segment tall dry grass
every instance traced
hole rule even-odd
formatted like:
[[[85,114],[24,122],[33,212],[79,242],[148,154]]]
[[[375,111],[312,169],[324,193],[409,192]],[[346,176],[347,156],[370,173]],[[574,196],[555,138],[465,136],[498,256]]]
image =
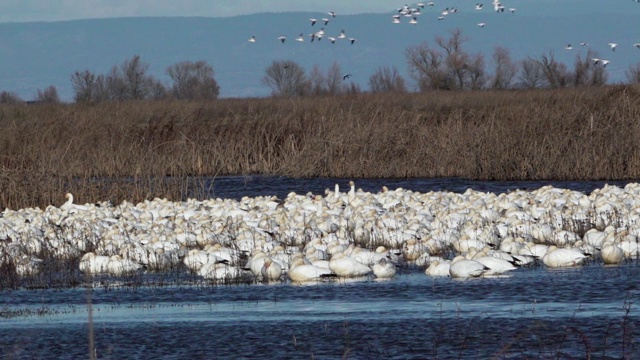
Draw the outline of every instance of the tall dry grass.
[[[433,92],[421,94],[383,95],[368,94],[337,97],[313,97],[294,99],[229,99],[210,102],[133,102],[86,105],[72,104],[0,105],[0,207],[18,208],[63,203],[63,193],[71,190],[80,202],[138,200],[160,196],[178,199],[190,196],[206,196],[204,177],[237,174],[275,174],[296,177],[461,177],[479,179],[638,179],[640,174],[640,87],[622,86],[554,90],[457,92]]]

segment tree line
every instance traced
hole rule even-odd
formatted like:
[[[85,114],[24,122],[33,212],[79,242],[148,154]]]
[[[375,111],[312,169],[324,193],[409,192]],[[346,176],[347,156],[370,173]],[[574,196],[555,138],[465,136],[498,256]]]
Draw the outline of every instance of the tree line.
[[[404,53],[410,78],[415,82],[417,91],[448,90],[515,89],[552,88],[605,85],[609,77],[603,60],[595,61],[599,55],[589,48],[584,55],[577,54],[572,69],[555,58],[553,51],[516,61],[511,58],[508,48],[495,47],[488,66],[482,53],[471,54],[462,47],[467,40],[457,28],[448,37],[436,36],[433,44],[426,42],[407,48]],[[138,54],[118,65],[113,66],[107,73],[97,74],[88,70],[73,72],[71,79],[75,102],[92,102],[134,100],[160,100],[167,99],[212,100],[217,99],[220,89],[211,66],[204,61],[182,61],[167,67],[166,73],[171,80],[170,84],[163,83],[148,72],[149,64],[142,61]],[[334,95],[364,92],[358,84],[349,80],[351,74],[343,74],[340,65],[335,62],[324,72],[315,64],[308,75],[301,65],[291,60],[275,60],[266,68],[262,83],[271,89],[271,96],[282,97],[325,95]],[[381,66],[368,78],[369,93],[404,93],[409,91],[406,80],[401,76],[396,67]],[[33,102],[55,103],[60,101],[56,87],[50,86],[44,89],[38,89]],[[640,84],[640,62],[629,67],[625,73],[628,83]],[[19,95],[3,90],[0,94],[0,103],[24,102]]]

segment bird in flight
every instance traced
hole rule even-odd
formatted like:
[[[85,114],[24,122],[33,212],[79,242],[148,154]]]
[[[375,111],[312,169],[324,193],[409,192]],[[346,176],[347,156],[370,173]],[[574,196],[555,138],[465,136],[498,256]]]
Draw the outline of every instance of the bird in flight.
[[[357,40],[358,39],[353,38],[349,38],[350,43],[353,45]]]
[[[304,42],[304,37],[302,33],[295,39],[295,40],[299,42]]]
[[[343,80],[345,80],[351,77],[353,75],[349,74],[347,74],[343,76]]]
[[[279,39],[277,40],[279,40],[283,43],[285,43],[286,39],[286,38],[285,36],[281,36],[277,38]]]
[[[487,24],[483,22],[479,23],[476,25],[482,28]]]
[[[475,10],[482,10],[483,4],[481,3],[476,3],[475,8]]]
[[[334,11],[330,11],[328,14],[335,18],[336,17],[336,13]]]
[[[314,18],[309,19],[310,23],[311,21],[311,26],[316,25],[314,24],[318,21]]]
[[[570,45],[572,44],[567,44],[565,47],[566,50],[571,50],[574,48]]]
[[[634,43],[633,46],[639,49],[640,49],[640,43]]]
[[[616,46],[617,48],[617,43],[610,43],[608,44],[613,52],[614,50],[615,52]]]
[[[254,36],[252,36],[248,41],[252,43],[255,43],[256,41],[256,37]]]

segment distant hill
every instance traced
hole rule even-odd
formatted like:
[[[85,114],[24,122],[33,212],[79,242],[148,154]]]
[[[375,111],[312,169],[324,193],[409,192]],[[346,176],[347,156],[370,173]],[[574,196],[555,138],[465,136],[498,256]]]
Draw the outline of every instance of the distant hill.
[[[640,50],[631,45],[640,42],[640,28],[638,24],[640,5],[632,1],[616,2],[616,8],[609,11],[597,0],[579,11],[543,11],[523,2],[517,2],[518,10],[514,13],[495,13],[488,1],[483,12],[474,11],[473,4],[467,4],[441,22],[437,18],[442,9],[438,7],[425,8],[416,25],[409,25],[404,18],[402,24],[392,24],[393,6],[387,14],[338,15],[325,26],[320,21],[312,27],[307,19],[327,17],[321,13],[266,13],[225,18],[180,17],[99,19],[44,23],[0,23],[0,90],[13,91],[25,99],[32,99],[38,90],[54,84],[65,101],[72,98],[70,76],[74,71],[88,69],[97,73],[105,73],[113,66],[137,54],[150,65],[150,73],[167,82],[166,66],[185,60],[203,60],[212,65],[221,89],[220,97],[252,97],[269,95],[269,89],[260,83],[265,69],[273,60],[294,60],[309,70],[317,63],[324,72],[335,60],[344,72],[353,74],[351,79],[367,89],[369,76],[380,66],[395,66],[408,79],[404,49],[426,41],[433,45],[435,36],[447,36],[454,28],[460,28],[467,39],[465,50],[472,52],[483,52],[489,65],[493,48],[499,45],[510,50],[513,59],[519,60],[528,56],[536,57],[553,49],[557,59],[566,63],[571,70],[576,53],[587,50],[579,44],[585,40],[602,57],[611,61],[608,67],[611,82],[624,81],[624,72],[630,64],[640,63]],[[330,45],[327,36],[337,36],[343,28],[349,37],[358,38],[353,46],[344,40]],[[310,44],[308,34],[325,27],[325,39]],[[608,48],[609,41],[619,43],[615,53]],[[293,41],[301,32],[305,35],[305,43]],[[563,50],[567,43],[573,44],[574,51]],[[288,40],[283,44],[276,39],[283,34]],[[258,40],[255,44],[247,41],[254,34]],[[568,1],[565,4],[579,5],[587,2]],[[484,29],[477,26],[477,22],[486,22]],[[546,5],[562,2],[546,1]]]

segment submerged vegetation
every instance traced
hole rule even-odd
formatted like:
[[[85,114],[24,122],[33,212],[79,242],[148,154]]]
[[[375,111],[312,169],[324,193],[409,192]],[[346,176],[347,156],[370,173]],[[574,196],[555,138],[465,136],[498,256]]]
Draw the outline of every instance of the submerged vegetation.
[[[207,190],[199,179],[224,175],[263,174],[297,177],[459,177],[488,180],[507,179],[637,179],[640,175],[640,88],[633,85],[537,90],[434,92],[415,94],[371,94],[283,99],[228,99],[209,102],[174,101],[170,102],[132,101],[91,104],[5,104],[0,107],[0,207],[18,208],[62,203],[62,195],[69,190],[85,202],[139,200],[161,196],[175,200],[206,196]]]

